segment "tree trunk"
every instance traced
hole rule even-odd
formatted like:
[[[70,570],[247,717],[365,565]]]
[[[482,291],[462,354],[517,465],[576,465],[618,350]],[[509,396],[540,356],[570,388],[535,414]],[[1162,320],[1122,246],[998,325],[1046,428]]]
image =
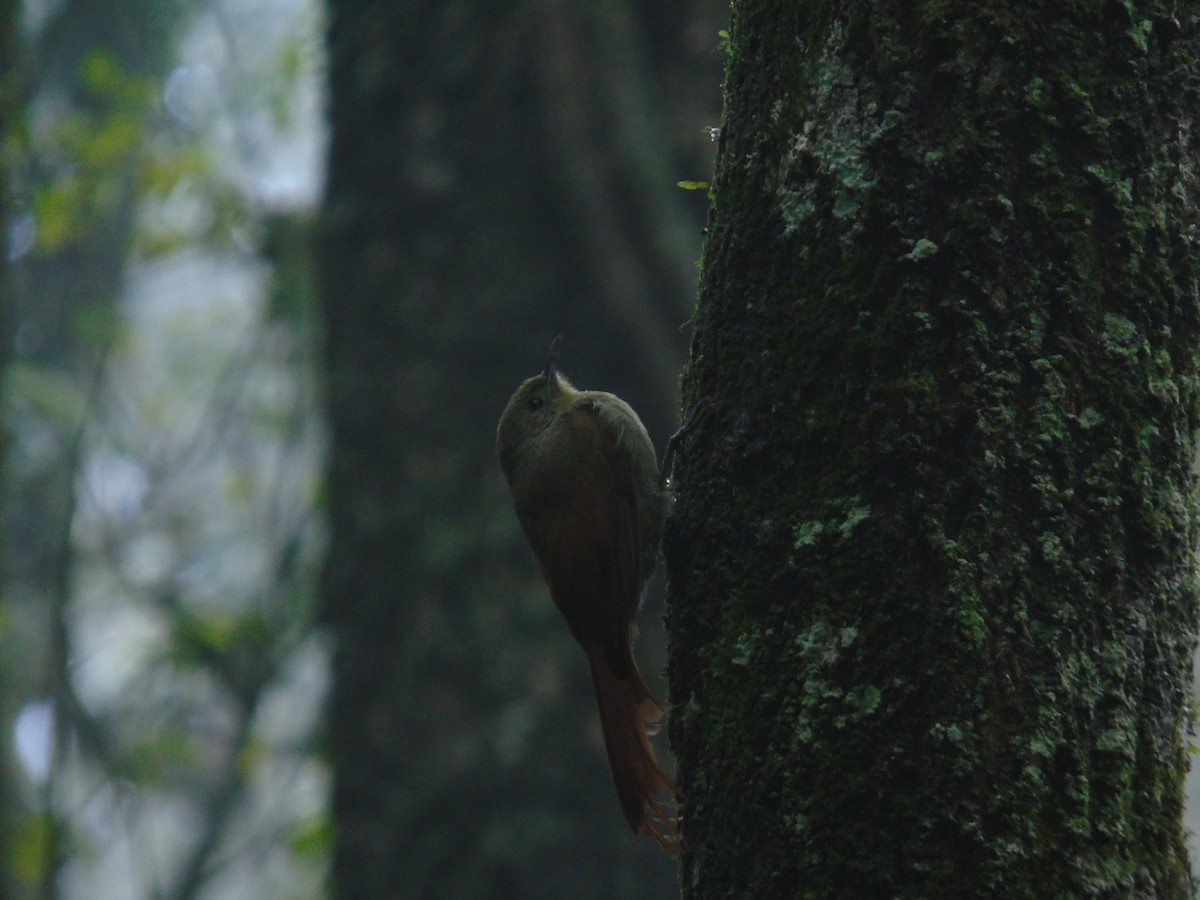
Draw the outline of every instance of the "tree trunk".
[[[669,538],[672,734],[684,790],[684,897],[1187,897],[1193,891],[1180,820],[1191,659],[1196,627],[1194,474],[1199,316],[1194,118],[1200,106],[1200,12],[1195,4],[1093,2],[914,4],[902,0],[798,3],[743,0],[734,6],[717,174],[685,401],[711,396],[714,406],[683,448]]]

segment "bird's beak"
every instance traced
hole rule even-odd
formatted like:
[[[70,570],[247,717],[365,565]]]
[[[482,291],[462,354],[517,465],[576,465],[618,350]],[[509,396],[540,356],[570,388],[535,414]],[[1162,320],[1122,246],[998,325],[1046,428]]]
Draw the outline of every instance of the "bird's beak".
[[[560,335],[555,337],[551,344],[545,369],[544,376],[549,386],[556,387],[556,380],[559,354],[562,340],[562,336]]]

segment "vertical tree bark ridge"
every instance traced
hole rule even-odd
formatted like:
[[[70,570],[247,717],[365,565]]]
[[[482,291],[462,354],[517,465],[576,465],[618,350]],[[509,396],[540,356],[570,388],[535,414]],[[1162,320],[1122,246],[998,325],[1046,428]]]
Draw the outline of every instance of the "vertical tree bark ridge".
[[[790,3],[735,1],[717,177],[685,400],[711,395],[716,407],[677,469],[678,498],[669,534],[672,730],[685,795],[684,896],[939,897],[1188,897],[1192,891],[1180,821],[1185,717],[1197,612],[1194,578],[1198,304],[1195,117],[1200,97],[1200,40],[1195,6],[1153,2]]]

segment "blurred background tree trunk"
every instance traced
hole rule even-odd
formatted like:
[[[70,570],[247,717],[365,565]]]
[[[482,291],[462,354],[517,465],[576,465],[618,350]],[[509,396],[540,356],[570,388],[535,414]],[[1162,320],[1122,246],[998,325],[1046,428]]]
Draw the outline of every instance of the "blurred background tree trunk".
[[[328,488],[331,544],[325,579],[324,617],[336,641],[329,738],[334,775],[334,893],[346,897],[662,897],[674,892],[674,868],[650,841],[636,841],[626,829],[609,779],[584,660],[552,605],[521,536],[493,451],[495,421],[520,379],[542,368],[551,338],[564,333],[563,366],[581,386],[614,390],[635,404],[660,443],[675,418],[675,384],[693,293],[704,197],[677,190],[676,181],[705,177],[709,169],[706,128],[716,117],[720,4],[410,2],[333,0],[328,33],[332,133],[321,254],[331,438]],[[643,618],[646,670],[662,668],[661,629],[653,612]]]
[[[1192,655],[1197,623],[1195,461],[1200,328],[1195,113],[1200,103],[1200,12],[1178,4],[821,2],[802,4],[745,0],[734,7],[717,175],[685,401],[711,396],[715,404],[677,465],[677,502],[669,530],[672,730],[684,791],[684,897],[1161,897],[1193,896],[1180,818]]]

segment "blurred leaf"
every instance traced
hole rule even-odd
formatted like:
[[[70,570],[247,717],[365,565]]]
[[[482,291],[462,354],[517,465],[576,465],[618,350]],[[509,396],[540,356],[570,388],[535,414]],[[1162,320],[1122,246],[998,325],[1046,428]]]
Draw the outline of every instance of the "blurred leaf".
[[[187,733],[166,731],[159,728],[148,734],[145,738],[124,751],[114,767],[116,774],[142,786],[168,783],[196,761],[197,750],[193,736]]]
[[[296,31],[282,42],[279,54],[278,70],[282,81],[286,84],[293,86],[302,79],[306,71],[312,64],[313,55],[311,46],[306,34],[300,31]],[[291,91],[291,96],[295,97],[295,92]]]
[[[46,419],[66,428],[75,428],[82,418],[86,405],[85,391],[63,374],[33,364],[17,362],[9,367],[7,375],[7,388],[9,397],[26,403]]]
[[[120,325],[120,320],[116,310],[111,304],[102,302],[93,302],[85,304],[74,312],[72,323],[77,336],[84,341],[97,346],[105,346],[111,344],[117,337]]]
[[[110,85],[115,82],[119,75],[119,65],[112,51],[105,47],[97,47],[88,52],[85,56],[80,68],[81,79],[85,85],[97,93],[104,94]]]
[[[248,740],[241,748],[237,756],[236,763],[238,772],[245,778],[251,777],[255,769],[269,754],[267,750],[260,741]]]
[[[37,241],[42,250],[49,252],[59,251],[83,232],[83,218],[78,214],[82,206],[82,187],[77,178],[69,176],[39,187],[33,198],[33,212],[37,227]]]
[[[140,172],[142,186],[146,191],[166,195],[176,188],[185,178],[203,176],[208,172],[211,162],[205,148],[198,143],[179,148],[170,153],[150,159]]]
[[[12,869],[19,879],[30,882],[40,880],[53,865],[57,845],[62,837],[62,829],[57,820],[50,814],[43,813],[27,818],[19,827],[11,846]]]
[[[677,186],[685,190],[705,190],[709,188],[710,184],[706,181],[677,181]]]
[[[91,108],[76,108],[51,120],[44,133],[28,136],[26,151],[35,155],[46,174],[34,193],[33,211],[38,227],[38,246],[43,252],[51,254],[108,225],[108,219],[128,202],[130,177],[149,162],[150,126],[154,112],[155,87],[151,81],[126,75],[109,50],[93,50],[80,65],[80,79],[102,101]]]
[[[293,853],[302,857],[324,858],[332,847],[333,825],[330,815],[320,815],[297,824],[288,834],[288,844]]]
[[[278,59],[277,71],[281,77],[273,78],[266,97],[266,105],[271,112],[273,124],[278,128],[285,128],[292,124],[295,118],[294,108],[296,101],[295,83],[301,79],[311,57],[309,45],[305,35],[297,33],[283,43]]]
[[[143,123],[127,113],[116,113],[102,120],[90,133],[77,149],[79,160],[83,165],[96,169],[119,168],[121,162],[140,150],[145,140],[146,129]]]
[[[252,649],[268,645],[272,636],[272,629],[260,613],[253,611],[240,615],[218,612],[194,612],[181,610],[177,613],[172,632],[173,657],[178,665],[208,665],[216,656],[229,656],[239,649]]]
[[[80,66],[80,78],[84,85],[96,95],[122,105],[139,107],[147,105],[154,96],[156,88],[152,79],[132,76],[123,68],[112,51],[106,47],[97,47],[86,54]]]

